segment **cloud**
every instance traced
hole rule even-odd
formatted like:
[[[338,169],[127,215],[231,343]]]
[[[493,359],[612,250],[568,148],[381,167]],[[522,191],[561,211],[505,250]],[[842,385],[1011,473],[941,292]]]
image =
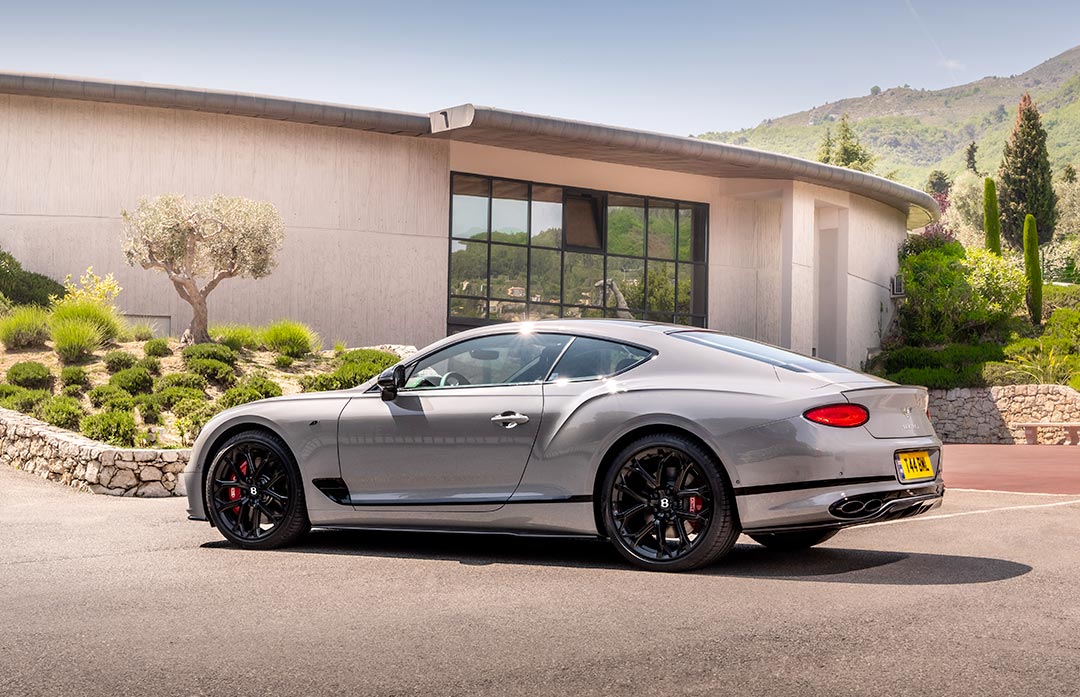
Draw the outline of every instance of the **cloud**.
[[[939,60],[939,65],[949,70],[956,70],[961,71],[966,69],[966,65],[959,61],[960,60],[943,58]]]

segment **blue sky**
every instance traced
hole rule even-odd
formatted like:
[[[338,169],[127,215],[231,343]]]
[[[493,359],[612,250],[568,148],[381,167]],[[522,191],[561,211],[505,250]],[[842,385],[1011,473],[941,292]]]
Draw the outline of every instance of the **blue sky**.
[[[987,76],[1016,74],[1080,43],[1080,2],[1043,1],[853,0],[710,2],[466,2],[248,2],[26,2],[6,0],[0,6],[0,70],[75,75],[235,90],[421,112],[466,102],[680,134],[754,126],[761,120],[867,92],[872,85],[938,88]]]

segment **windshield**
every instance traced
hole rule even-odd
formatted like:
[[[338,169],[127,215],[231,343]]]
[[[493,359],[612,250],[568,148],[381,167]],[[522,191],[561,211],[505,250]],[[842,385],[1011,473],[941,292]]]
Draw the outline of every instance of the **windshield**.
[[[797,373],[855,373],[849,369],[823,360],[805,356],[770,345],[728,335],[701,331],[688,331],[671,334],[677,338],[706,346]]]

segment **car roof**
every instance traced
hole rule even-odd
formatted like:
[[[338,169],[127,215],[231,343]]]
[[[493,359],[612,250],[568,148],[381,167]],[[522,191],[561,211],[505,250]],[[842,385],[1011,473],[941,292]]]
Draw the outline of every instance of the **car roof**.
[[[646,341],[659,335],[668,334],[679,331],[709,331],[696,328],[650,321],[627,319],[588,319],[563,318],[530,321],[499,323],[475,328],[453,335],[453,338],[459,340],[466,337],[515,332],[526,326],[531,326],[540,332],[562,332],[579,335],[614,339]]]

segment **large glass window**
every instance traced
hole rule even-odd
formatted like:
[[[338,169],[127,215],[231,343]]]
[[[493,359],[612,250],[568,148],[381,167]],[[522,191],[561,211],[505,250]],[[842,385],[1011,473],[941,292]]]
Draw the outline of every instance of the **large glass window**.
[[[505,385],[531,383],[543,380],[569,340],[568,336],[549,334],[526,334],[516,333],[481,337],[452,345],[417,362],[413,367],[406,381],[406,389],[432,389],[487,385]]]
[[[707,271],[706,263],[708,207],[704,204],[579,189],[454,172],[451,184],[450,264],[448,322],[450,331],[485,322],[562,317],[604,317],[648,319],[703,327],[705,323]]]

